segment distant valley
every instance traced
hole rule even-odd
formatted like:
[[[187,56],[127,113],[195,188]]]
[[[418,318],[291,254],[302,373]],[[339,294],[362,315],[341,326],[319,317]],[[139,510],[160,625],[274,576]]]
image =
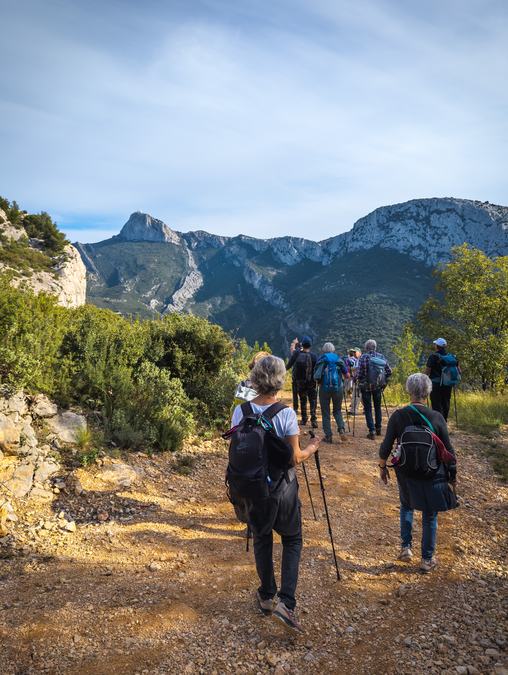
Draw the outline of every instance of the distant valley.
[[[266,240],[245,236],[223,237],[200,231],[181,233],[146,213],[134,212],[116,237],[94,244],[75,244],[87,269],[87,301],[123,314],[149,317],[176,311],[192,312],[216,322],[236,336],[245,338],[250,342],[267,340],[277,352],[285,353],[292,337],[306,332],[319,342],[329,338],[342,349],[350,345],[361,345],[368,336],[376,337],[387,352],[400,333],[402,325],[414,315],[433,287],[432,269],[447,260],[453,247],[466,242],[492,256],[508,254],[508,208],[483,202],[451,198],[434,198],[417,200],[379,208],[356,222],[350,231],[320,242],[290,236]]]

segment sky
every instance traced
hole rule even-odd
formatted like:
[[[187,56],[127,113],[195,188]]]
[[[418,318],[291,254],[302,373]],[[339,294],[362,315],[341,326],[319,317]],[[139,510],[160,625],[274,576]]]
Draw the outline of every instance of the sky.
[[[379,206],[425,197],[454,196],[508,205],[508,2],[501,0],[142,0],[0,0],[0,193],[31,212],[48,211],[72,241],[94,242],[117,233],[132,211],[146,211],[179,231],[201,229],[224,235],[246,234],[261,237],[292,235],[318,240],[349,230],[356,220]]]

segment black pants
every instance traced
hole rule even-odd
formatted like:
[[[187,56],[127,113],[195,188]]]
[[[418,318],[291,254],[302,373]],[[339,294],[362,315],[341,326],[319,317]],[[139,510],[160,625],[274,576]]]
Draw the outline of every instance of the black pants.
[[[298,401],[298,392],[297,383],[293,378],[292,383],[292,392],[293,404],[293,408],[297,414],[299,408]]]
[[[298,381],[297,384],[298,393],[300,401],[301,417],[303,423],[307,423],[307,399],[309,403],[311,421],[317,423],[317,418],[316,414],[317,406],[317,389],[315,381],[310,383],[306,382]]]
[[[296,477],[291,483],[287,485],[284,493],[280,500],[277,515],[273,528],[281,536],[282,544],[281,583],[278,595],[281,601],[290,609],[294,609],[296,602],[295,596],[302,546],[302,532],[300,506],[298,495],[298,483]],[[274,597],[277,592],[277,586],[274,573],[273,558],[273,529],[268,533],[261,535],[253,534],[256,568],[261,584],[258,590],[262,599],[266,600]]]
[[[448,419],[452,389],[452,386],[443,386],[434,382],[430,396],[432,409],[442,414],[445,420]]]
[[[369,432],[374,433],[375,430],[380,431],[382,424],[382,410],[381,406],[382,396],[382,389],[378,389],[371,392],[367,390],[362,389],[361,392],[366,422]],[[373,420],[372,409],[372,403],[374,406],[374,413],[375,421]]]

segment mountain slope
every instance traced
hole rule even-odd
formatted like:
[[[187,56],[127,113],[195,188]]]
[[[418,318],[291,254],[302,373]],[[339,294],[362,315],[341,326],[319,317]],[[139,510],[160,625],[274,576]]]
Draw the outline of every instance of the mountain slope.
[[[432,287],[432,267],[449,259],[452,247],[467,242],[491,255],[508,254],[508,208],[469,200],[438,198],[419,200],[383,207],[360,219],[349,232],[318,242],[288,236],[265,240],[245,236],[223,237],[200,231],[179,234],[159,220],[138,212],[131,216],[117,237],[95,244],[79,245],[89,276],[89,301],[123,312],[147,316],[174,311],[190,311],[213,320],[232,332],[249,340],[268,340],[276,350],[286,350],[291,338],[303,332],[310,333],[316,340],[333,339],[342,348],[350,344],[361,344],[369,335],[377,336],[387,350],[399,333],[403,323],[412,317]]]

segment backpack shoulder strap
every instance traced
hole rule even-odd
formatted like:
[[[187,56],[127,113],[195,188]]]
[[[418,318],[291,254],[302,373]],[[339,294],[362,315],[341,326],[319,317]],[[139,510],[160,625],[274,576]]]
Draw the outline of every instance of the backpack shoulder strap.
[[[417,413],[427,424],[430,430],[434,433],[435,433],[434,428],[432,424],[425,415],[419,411],[416,407],[411,404],[407,407],[409,408]]]
[[[283,403],[279,401],[279,402],[273,404],[263,413],[263,417],[264,417],[271,421],[279,412],[288,407],[288,406]]]
[[[254,414],[254,412],[250,402],[247,401],[242,404],[241,405],[241,409],[243,416],[243,418]]]

